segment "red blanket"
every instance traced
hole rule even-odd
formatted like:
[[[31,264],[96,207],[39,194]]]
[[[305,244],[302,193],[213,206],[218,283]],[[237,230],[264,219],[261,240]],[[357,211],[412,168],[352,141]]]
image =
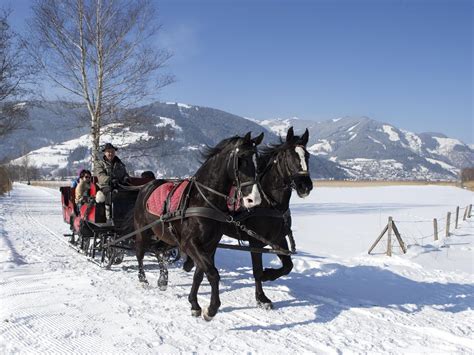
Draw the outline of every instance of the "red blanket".
[[[161,185],[153,191],[147,201],[147,208],[148,212],[157,216],[160,216],[164,213],[169,212],[173,212],[177,210],[179,206],[184,192],[189,183],[189,180],[185,180],[181,182],[180,181],[179,186],[174,189],[177,183],[173,182],[167,182]],[[165,203],[167,199],[169,194],[174,190],[173,195],[171,196],[169,205],[167,206],[165,212]]]

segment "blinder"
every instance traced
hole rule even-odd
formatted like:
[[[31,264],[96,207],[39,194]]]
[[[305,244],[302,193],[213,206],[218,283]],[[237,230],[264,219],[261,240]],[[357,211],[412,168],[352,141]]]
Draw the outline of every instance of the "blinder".
[[[238,165],[239,159],[248,154],[247,152],[239,154],[240,150],[239,148],[236,148],[231,154],[227,163],[227,170],[232,161],[232,173],[234,177],[234,180],[236,188],[236,193],[237,199],[240,199],[242,195],[242,187],[254,185],[257,183],[257,167],[255,167],[255,174],[254,179],[250,180],[246,182],[241,182],[240,174]],[[257,147],[251,150],[252,154],[258,155]],[[232,203],[235,201],[231,201]]]
[[[260,180],[271,167],[272,164],[276,164],[278,173],[282,177],[285,185],[281,187],[288,188],[296,188],[295,179],[302,177],[306,177],[310,175],[308,170],[300,170],[295,173],[292,173],[289,168],[287,162],[282,168],[282,164],[279,159],[275,158],[270,160],[269,160],[268,164],[260,174],[258,180]],[[305,146],[301,145],[297,145],[294,147],[301,147],[306,152]]]

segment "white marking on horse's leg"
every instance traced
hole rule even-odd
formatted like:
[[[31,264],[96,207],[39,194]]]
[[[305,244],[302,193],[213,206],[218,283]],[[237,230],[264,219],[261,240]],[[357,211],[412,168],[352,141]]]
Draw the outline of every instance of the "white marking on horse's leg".
[[[303,171],[307,171],[307,167],[305,159],[305,153],[303,148],[298,146],[299,147],[295,147],[295,152],[299,155],[300,159],[301,166]]]

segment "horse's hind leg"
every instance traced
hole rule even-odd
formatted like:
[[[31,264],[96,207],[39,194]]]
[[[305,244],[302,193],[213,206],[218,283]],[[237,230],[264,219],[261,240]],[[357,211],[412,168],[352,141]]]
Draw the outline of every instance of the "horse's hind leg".
[[[136,255],[138,263],[138,277],[139,281],[148,284],[144,270],[143,261],[145,253],[145,245],[143,237],[140,233],[136,238]]]
[[[168,275],[167,260],[165,260],[165,256],[163,252],[159,250],[156,254],[156,256],[158,260],[158,262],[160,273],[158,281],[157,280],[158,287],[161,291],[165,291],[167,289],[168,283]]]

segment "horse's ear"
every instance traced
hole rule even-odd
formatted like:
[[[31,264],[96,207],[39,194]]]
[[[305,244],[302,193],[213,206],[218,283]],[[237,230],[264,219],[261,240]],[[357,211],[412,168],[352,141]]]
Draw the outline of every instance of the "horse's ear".
[[[301,138],[301,144],[305,146],[308,142],[309,138],[309,132],[307,128],[306,129],[304,133]]]
[[[264,133],[262,132],[261,134],[253,139],[253,141],[256,146],[260,144],[262,141],[264,137]]]
[[[243,138],[245,142],[249,142],[251,138],[251,133],[250,131],[243,137],[245,138]]]
[[[286,138],[286,142],[290,142],[294,137],[294,133],[292,125],[288,130]]]

